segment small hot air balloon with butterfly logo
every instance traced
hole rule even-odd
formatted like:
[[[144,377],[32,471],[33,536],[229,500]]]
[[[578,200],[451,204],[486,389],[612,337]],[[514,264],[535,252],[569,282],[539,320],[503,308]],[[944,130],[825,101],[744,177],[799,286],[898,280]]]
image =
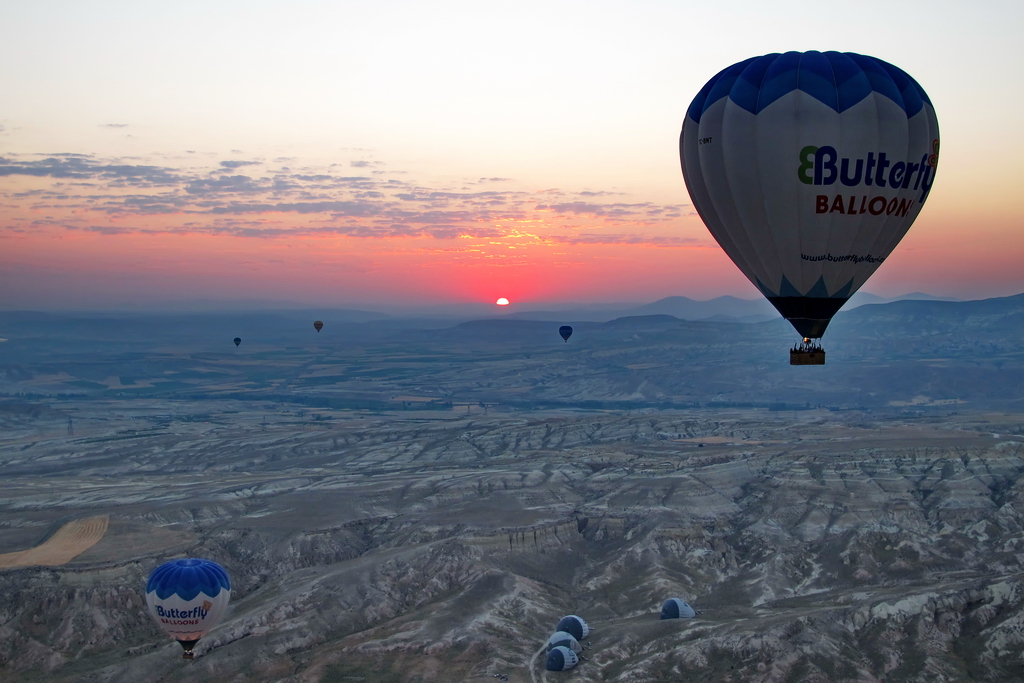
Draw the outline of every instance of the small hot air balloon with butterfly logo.
[[[146,599],[150,615],[165,632],[180,643],[184,650],[183,658],[192,660],[194,645],[210,631],[223,616],[227,608],[231,591],[230,580],[226,571],[217,563],[204,559],[187,558],[169,561],[154,569],[147,582]]]

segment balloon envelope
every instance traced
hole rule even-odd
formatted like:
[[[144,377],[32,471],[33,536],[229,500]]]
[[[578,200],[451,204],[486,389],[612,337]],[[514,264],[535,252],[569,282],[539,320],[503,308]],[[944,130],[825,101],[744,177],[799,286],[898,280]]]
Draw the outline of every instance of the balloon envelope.
[[[323,327],[323,322],[318,320],[313,323],[314,327],[319,334],[320,331]]]
[[[563,340],[568,341],[573,332],[573,327],[566,325],[559,328],[559,333]]]
[[[660,619],[664,620],[668,619],[689,618],[694,618],[696,614],[692,607],[687,604],[685,600],[675,598],[671,598],[666,601],[661,608]]]
[[[188,654],[199,639],[208,633],[224,614],[230,598],[230,580],[225,570],[218,564],[209,560],[189,558],[169,561],[153,570],[149,577],[146,588],[146,599],[150,615],[167,634],[182,643]]]
[[[573,651],[566,647],[559,646],[552,649],[548,652],[545,668],[550,671],[560,671],[569,669],[575,666],[579,660],[577,656]]]
[[[237,337],[233,339],[233,341],[236,346],[236,347],[240,345],[241,341],[241,339]]]
[[[703,87],[688,108],[680,139],[681,164],[688,191],[701,218],[728,256],[804,338],[820,338],[833,315],[886,259],[910,227],[929,195],[937,168],[939,136],[936,116],[926,93],[907,73],[879,59],[852,53],[810,51],[767,55],[742,61],[720,72]]]
[[[551,635],[546,644],[546,651],[549,651],[556,647],[566,647],[574,652],[578,653],[582,651],[582,647],[576,638],[569,633],[562,631],[558,631]]]
[[[578,616],[574,615],[564,616],[558,623],[556,631],[563,631],[570,634],[578,640],[581,640],[589,635],[590,629],[585,620]]]

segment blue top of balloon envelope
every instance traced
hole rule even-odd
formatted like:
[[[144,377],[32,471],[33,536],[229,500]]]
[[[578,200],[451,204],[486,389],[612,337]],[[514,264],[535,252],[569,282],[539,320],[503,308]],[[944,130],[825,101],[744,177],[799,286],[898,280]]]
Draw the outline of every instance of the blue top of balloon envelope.
[[[756,114],[781,97],[795,90],[800,90],[840,113],[860,102],[873,92],[877,92],[892,100],[906,112],[908,118],[918,113],[925,102],[931,103],[926,93],[916,81],[899,68],[873,57],[850,53],[809,51],[805,52],[774,53],[745,60],[724,69],[707,82],[691,103],[687,115],[698,123],[703,113],[714,103],[726,96],[742,108]]]
[[[200,593],[213,597],[219,594],[221,589],[230,590],[230,581],[226,571],[218,564],[209,560],[188,558],[170,561],[158,567],[151,573],[147,583],[146,593],[156,591],[158,598],[165,599],[175,594],[186,601],[194,599]]]

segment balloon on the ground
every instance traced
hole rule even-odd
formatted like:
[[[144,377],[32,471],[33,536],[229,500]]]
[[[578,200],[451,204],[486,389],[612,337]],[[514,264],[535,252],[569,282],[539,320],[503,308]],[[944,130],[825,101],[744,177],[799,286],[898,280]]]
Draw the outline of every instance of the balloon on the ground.
[[[939,151],[938,123],[931,102],[922,87],[904,71],[877,58],[851,53],[809,51],[765,55],[734,64],[717,74],[701,89],[688,108],[680,137],[681,164],[686,184],[696,210],[726,254],[804,338],[820,339],[833,315],[888,257],[921,211],[934,183]]]
[[[673,598],[666,600],[661,609],[660,616],[661,620],[684,618],[694,618],[696,615],[695,610],[684,600],[677,598]]]
[[[549,671],[560,671],[569,669],[575,666],[579,660],[577,655],[570,648],[560,646],[552,649],[548,652],[546,662],[546,669]]]
[[[153,570],[149,577],[146,588],[146,599],[150,615],[162,629],[181,644],[185,651],[184,658],[191,659],[195,643],[209,632],[225,613],[230,597],[230,580],[225,570],[218,564],[209,560],[189,558],[169,561]]]
[[[549,651],[556,647],[566,647],[574,652],[578,653],[582,651],[582,647],[579,642],[572,634],[562,631],[557,631],[548,638],[546,645],[546,650]]]
[[[241,341],[242,340],[238,337],[237,337],[233,339],[233,341],[236,346],[236,347],[240,345]]]
[[[573,332],[573,327],[566,325],[559,328],[559,333],[562,338],[567,342],[571,336]]]
[[[322,321],[318,320],[313,323],[314,327],[318,333],[320,332],[324,325]]]
[[[585,620],[578,616],[574,615],[569,615],[562,618],[558,623],[556,630],[566,632],[570,634],[578,640],[582,640],[590,633],[590,629]]]

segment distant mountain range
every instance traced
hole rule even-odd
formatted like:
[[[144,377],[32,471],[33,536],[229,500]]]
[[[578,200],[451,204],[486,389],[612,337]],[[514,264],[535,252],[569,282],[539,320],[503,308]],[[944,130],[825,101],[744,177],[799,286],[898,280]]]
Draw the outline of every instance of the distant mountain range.
[[[617,304],[576,307],[559,310],[536,310],[516,312],[503,317],[525,320],[580,322],[604,322],[623,317],[655,315],[669,315],[684,320],[696,321],[757,323],[775,319],[780,315],[766,299],[747,300],[731,296],[723,296],[704,301],[699,301],[683,296],[670,296],[645,305],[627,306]],[[918,292],[890,298],[885,298],[865,292],[857,292],[842,310],[848,311],[863,305],[888,303],[905,300],[946,301],[950,300]]]
[[[407,309],[400,307],[365,310],[313,307],[283,301],[247,300],[234,302],[206,300],[160,304],[151,310],[134,307],[92,311],[0,311],[0,319],[32,319],[37,323],[57,319],[83,322],[87,320],[130,321],[157,317],[182,321],[224,321],[234,325],[255,319],[284,318],[291,320],[322,319],[326,322],[363,323],[372,321],[389,328],[435,328],[467,321],[492,318],[570,323],[579,322],[606,322],[617,318],[654,315],[668,315],[682,320],[743,323],[754,323],[777,319],[779,314],[768,301],[762,298],[749,300],[731,296],[723,296],[701,301],[682,296],[670,296],[645,304],[625,302],[564,304],[542,309],[519,310],[515,304],[504,308],[482,303],[445,304]],[[920,292],[887,298],[864,292],[857,292],[842,309],[848,311],[860,306],[906,300],[937,301],[957,301]]]
[[[233,313],[119,313],[67,314],[0,311],[0,392],[81,393],[102,397],[130,390],[140,395],[226,395],[275,400],[285,397],[372,400],[383,406],[395,396],[458,396],[461,400],[535,406],[687,404],[691,402],[788,403],[851,407],[971,401],[972,405],[1002,406],[1021,399],[1024,371],[1024,294],[976,301],[907,300],[865,305],[838,313],[823,340],[829,359],[826,366],[811,369],[790,367],[788,349],[800,338],[780,315],[754,324],[716,319],[688,320],[658,310],[696,316],[713,310],[744,314],[754,302],[725,298],[706,303],[675,297],[632,309],[631,314],[604,321],[518,319],[511,316],[465,320],[433,318],[371,319],[372,313],[355,311],[241,311]],[[557,333],[561,323],[569,322],[575,331],[567,344]],[[312,329],[315,318],[325,321],[321,334]]]

